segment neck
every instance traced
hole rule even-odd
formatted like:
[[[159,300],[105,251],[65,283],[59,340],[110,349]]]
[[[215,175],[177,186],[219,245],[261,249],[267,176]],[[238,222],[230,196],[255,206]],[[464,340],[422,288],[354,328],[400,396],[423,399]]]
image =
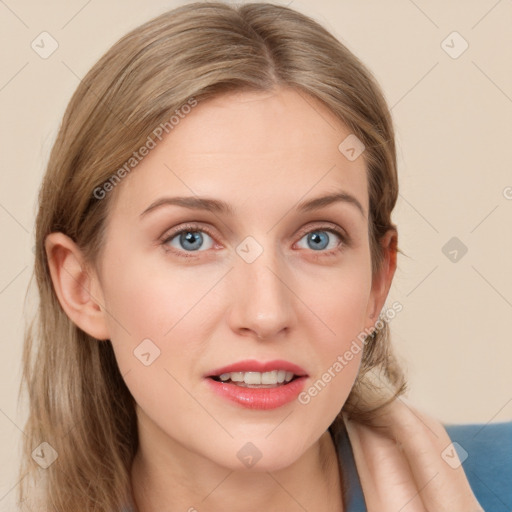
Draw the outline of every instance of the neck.
[[[167,439],[165,443],[155,442],[154,432],[139,428],[139,448],[133,463],[131,475],[133,496],[137,512],[159,512],[171,510],[218,512],[243,507],[246,512],[276,511],[299,512],[317,509],[320,502],[324,512],[343,512],[340,477],[336,447],[328,431],[290,466],[273,472],[232,470],[218,465],[214,462],[188,450],[184,447]],[[162,445],[170,448],[162,451]]]

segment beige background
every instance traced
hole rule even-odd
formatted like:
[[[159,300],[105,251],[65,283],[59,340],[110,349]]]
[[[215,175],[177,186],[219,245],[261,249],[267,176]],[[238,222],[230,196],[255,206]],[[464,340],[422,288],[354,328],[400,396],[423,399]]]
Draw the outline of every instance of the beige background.
[[[400,246],[407,256],[399,256],[399,265],[388,302],[400,301],[405,309],[390,323],[395,343],[408,370],[411,402],[445,422],[492,422],[512,419],[512,339],[509,326],[512,315],[512,127],[512,4],[511,0],[451,1],[401,0],[391,1],[289,0],[280,2],[312,16],[325,25],[371,68],[382,86],[393,113],[397,134],[401,193],[393,219],[399,226]],[[0,224],[2,243],[0,274],[0,310],[2,330],[2,356],[0,360],[0,510],[13,510],[19,444],[26,412],[23,403],[17,408],[23,326],[23,301],[33,264],[33,226],[37,192],[51,145],[66,105],[75,87],[95,61],[122,35],[153,16],[185,2],[171,1],[56,0],[46,1],[1,0],[0,5],[0,29],[3,39],[0,78],[1,131]],[[48,32],[60,45],[53,54],[44,60],[30,46],[43,30]],[[453,262],[455,246],[442,249],[454,236],[468,251]],[[452,59],[464,46],[464,40],[469,46],[463,54]]]

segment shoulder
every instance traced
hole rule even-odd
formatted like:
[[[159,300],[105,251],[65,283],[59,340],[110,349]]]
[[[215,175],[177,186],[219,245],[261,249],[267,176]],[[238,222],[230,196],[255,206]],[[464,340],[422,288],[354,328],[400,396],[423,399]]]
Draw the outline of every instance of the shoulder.
[[[474,494],[484,509],[495,512],[507,512],[512,510],[512,421],[507,422],[484,424],[443,424],[453,444],[453,445],[444,450],[442,455],[446,462],[450,465],[450,454],[455,449],[465,472]]]

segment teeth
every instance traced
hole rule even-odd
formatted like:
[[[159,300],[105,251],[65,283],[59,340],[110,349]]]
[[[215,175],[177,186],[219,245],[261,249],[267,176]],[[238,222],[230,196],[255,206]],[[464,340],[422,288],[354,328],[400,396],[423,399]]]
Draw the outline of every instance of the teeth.
[[[274,384],[278,383],[277,376],[277,370],[274,370],[274,371],[262,373],[261,376],[261,383],[264,384]]]
[[[288,383],[292,380],[294,375],[293,372],[288,372],[284,370],[274,370],[267,372],[233,372],[221,374],[219,377],[221,381],[225,382],[229,380],[250,385],[272,385],[281,384],[284,382]]]

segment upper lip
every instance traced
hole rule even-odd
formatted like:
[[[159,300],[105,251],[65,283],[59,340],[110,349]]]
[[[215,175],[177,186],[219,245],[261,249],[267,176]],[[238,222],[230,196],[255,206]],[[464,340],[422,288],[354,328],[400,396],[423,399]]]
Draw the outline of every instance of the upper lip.
[[[237,372],[259,372],[263,373],[275,370],[283,370],[294,373],[297,376],[308,376],[304,369],[297,365],[288,361],[282,360],[276,360],[264,362],[255,360],[244,360],[229,365],[218,368],[207,374],[207,377],[218,376],[226,373]]]

